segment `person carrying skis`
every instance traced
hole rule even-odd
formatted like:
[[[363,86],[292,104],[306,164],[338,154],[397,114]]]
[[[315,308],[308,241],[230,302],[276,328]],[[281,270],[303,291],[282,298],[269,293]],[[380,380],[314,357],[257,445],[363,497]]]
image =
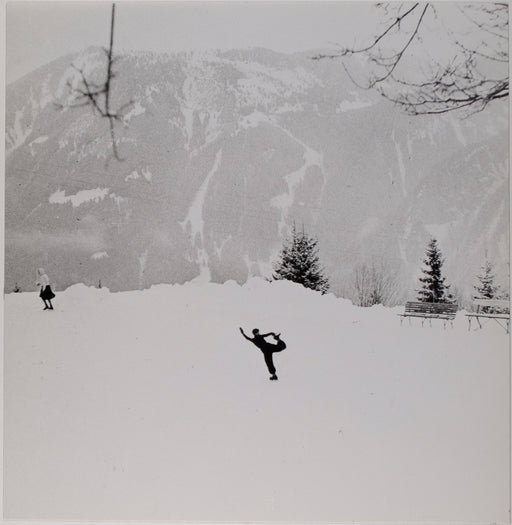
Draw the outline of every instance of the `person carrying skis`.
[[[273,362],[273,353],[280,352],[286,348],[285,342],[280,338],[280,334],[276,334],[272,332],[265,334],[260,334],[259,329],[255,328],[252,332],[254,337],[250,337],[246,335],[240,326],[240,331],[245,338],[250,341],[262,351],[268,370],[271,375],[270,380],[277,380],[276,369]],[[275,344],[267,342],[264,338],[272,336],[276,342]]]

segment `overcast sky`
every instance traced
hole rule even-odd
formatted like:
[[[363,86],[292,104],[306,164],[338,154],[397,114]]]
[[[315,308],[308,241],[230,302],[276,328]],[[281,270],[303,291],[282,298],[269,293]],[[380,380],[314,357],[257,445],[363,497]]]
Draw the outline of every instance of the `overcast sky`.
[[[190,1],[186,2],[116,2],[115,50],[150,50],[170,52],[195,49],[218,48],[264,47],[279,51],[290,52],[329,47],[341,41],[351,42],[364,23],[369,21],[370,3],[340,2],[265,2],[252,0],[243,2]],[[27,2],[15,1],[7,3],[6,30],[6,77],[7,83],[62,55],[94,45],[108,46],[111,2]]]

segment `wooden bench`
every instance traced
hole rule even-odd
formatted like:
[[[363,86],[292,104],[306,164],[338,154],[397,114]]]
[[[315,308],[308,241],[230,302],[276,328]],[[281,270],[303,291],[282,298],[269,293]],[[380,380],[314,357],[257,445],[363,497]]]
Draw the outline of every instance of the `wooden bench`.
[[[468,321],[468,330],[471,330],[471,322],[475,318],[481,330],[482,324],[481,320],[494,320],[509,333],[510,329],[510,304],[508,300],[485,299],[475,299],[473,304],[476,306],[476,312],[466,314]]]
[[[426,319],[428,319],[431,327],[431,319],[442,319],[444,328],[449,320],[453,328],[453,320],[456,315],[458,307],[456,304],[450,303],[415,302],[407,302],[405,305],[405,310],[403,314],[398,314],[401,318],[401,325],[405,317],[409,317],[409,323],[412,322],[410,318],[415,317],[421,318],[423,326]]]

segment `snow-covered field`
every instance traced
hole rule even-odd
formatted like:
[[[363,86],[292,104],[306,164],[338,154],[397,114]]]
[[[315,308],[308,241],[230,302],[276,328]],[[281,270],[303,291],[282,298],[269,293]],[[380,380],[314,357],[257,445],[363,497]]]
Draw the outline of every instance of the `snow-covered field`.
[[[324,296],[288,282],[271,283],[253,278],[245,286],[191,283],[181,286],[160,285],[144,291],[117,293],[76,285],[56,295],[54,312],[44,311],[36,293],[9,294],[5,298],[5,451],[4,512],[7,518],[222,521],[455,521],[506,522],[509,516],[509,338],[495,322],[469,333],[463,312],[459,312],[453,329],[436,322],[423,328],[417,319],[400,327],[399,308],[358,308],[329,294]],[[260,350],[242,338],[238,328],[281,332],[289,347],[275,358],[279,381],[270,381]]]

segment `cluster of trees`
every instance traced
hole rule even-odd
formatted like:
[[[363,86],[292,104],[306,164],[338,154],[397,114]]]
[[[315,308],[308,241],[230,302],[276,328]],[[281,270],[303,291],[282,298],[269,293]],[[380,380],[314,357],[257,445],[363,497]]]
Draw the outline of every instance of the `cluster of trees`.
[[[442,268],[444,261],[435,238],[432,238],[426,250],[426,257],[423,262],[425,266],[422,270],[424,276],[420,278],[421,287],[418,291],[418,300],[424,302],[455,302],[454,296],[450,291],[450,285],[446,284],[446,280],[442,273]],[[481,273],[476,276],[479,283],[474,286],[473,299],[503,299],[508,297],[506,292],[502,292],[499,285],[495,284],[494,265],[487,259],[481,269]]]
[[[289,238],[285,241],[278,260],[274,266],[274,280],[286,279],[300,284],[307,288],[326,293],[329,288],[329,281],[319,261],[318,248],[318,240],[304,232],[303,228],[300,232],[294,225]],[[367,307],[377,304],[393,304],[396,300],[400,288],[396,272],[391,271],[384,263],[361,263],[353,272],[352,298],[357,305]],[[421,302],[454,303],[456,300],[442,272],[444,260],[436,239],[432,238],[428,244],[423,262],[422,275],[419,279],[420,286],[417,291],[417,300]],[[494,266],[487,259],[477,278],[478,282],[474,287],[474,299],[497,299],[506,297],[495,283]]]

